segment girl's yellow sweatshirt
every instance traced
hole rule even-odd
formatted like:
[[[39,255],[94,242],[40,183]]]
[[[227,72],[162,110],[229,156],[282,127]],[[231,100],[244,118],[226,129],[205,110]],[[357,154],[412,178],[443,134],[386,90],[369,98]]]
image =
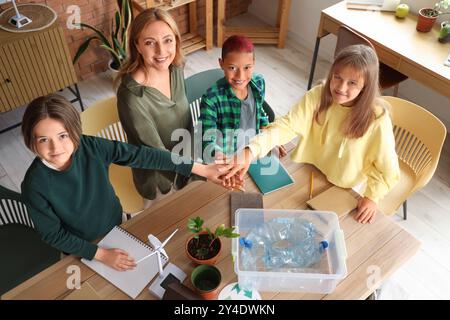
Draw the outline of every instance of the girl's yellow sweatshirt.
[[[284,144],[299,136],[299,142],[291,155],[292,161],[312,164],[324,173],[329,181],[335,185],[345,188],[350,188],[366,181],[366,188],[363,195],[378,203],[393,187],[399,181],[400,173],[397,156],[395,150],[395,141],[389,112],[380,106],[375,107],[377,118],[362,137],[355,139],[346,138],[341,128],[343,122],[352,109],[335,103],[327,110],[323,124],[319,125],[313,118],[314,112],[320,101],[322,85],[319,85],[307,92],[300,102],[296,105],[284,116],[279,118],[260,134],[251,141],[249,147],[254,157],[258,158],[265,155],[276,145]]]

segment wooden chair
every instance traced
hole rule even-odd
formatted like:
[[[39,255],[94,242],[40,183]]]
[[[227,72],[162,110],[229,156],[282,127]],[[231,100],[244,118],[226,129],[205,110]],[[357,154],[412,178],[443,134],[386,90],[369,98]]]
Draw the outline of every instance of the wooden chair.
[[[337,40],[335,51],[334,55],[336,56],[342,49],[348,46],[358,44],[363,44],[371,47],[375,50],[373,46],[370,41],[358,33],[351,29],[345,26],[341,26],[338,31]],[[394,96],[397,96],[398,92],[399,83],[407,79],[407,77],[401,73],[385,64],[380,61],[379,76],[379,83],[382,90],[394,87]]]
[[[26,205],[22,202],[20,194],[4,187],[0,185],[0,249],[2,262],[0,264],[0,295],[6,292],[55,263],[60,259],[60,252],[42,241],[40,235],[35,231],[33,222],[28,215]]]
[[[446,135],[446,129],[443,123],[431,113],[418,105],[408,101],[395,97],[385,96],[384,98],[392,107],[392,118],[397,152],[401,173],[400,181],[380,203],[380,210],[386,214],[394,214],[403,203],[404,220],[407,216],[407,199],[413,193],[426,185],[431,179],[437,167],[442,148]]]
[[[91,135],[118,141],[127,142],[127,138],[119,119],[117,108],[117,101],[116,97],[111,97],[97,102],[80,114],[83,134]],[[127,216],[129,219],[131,214],[138,213],[144,209],[143,203],[143,199],[137,191],[134,185],[131,168],[112,164],[109,169],[109,178]]]

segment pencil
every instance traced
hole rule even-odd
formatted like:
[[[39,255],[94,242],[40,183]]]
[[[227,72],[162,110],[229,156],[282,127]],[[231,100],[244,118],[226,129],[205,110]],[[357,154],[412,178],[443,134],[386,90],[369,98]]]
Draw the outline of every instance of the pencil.
[[[309,199],[312,199],[313,195],[314,183],[314,173],[315,172],[311,171],[310,180],[310,188]]]
[[[244,187],[240,186],[235,187],[233,189],[234,191],[238,191],[245,192],[246,191]]]

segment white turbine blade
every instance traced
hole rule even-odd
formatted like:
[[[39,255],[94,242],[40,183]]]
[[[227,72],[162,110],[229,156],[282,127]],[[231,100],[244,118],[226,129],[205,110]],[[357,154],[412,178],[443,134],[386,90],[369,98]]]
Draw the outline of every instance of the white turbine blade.
[[[173,236],[178,230],[177,228],[176,230],[161,244],[160,248],[163,248],[167,243]]]
[[[136,263],[137,264],[141,262],[151,256],[157,253],[160,253],[157,251],[155,251],[146,256],[138,260]]]

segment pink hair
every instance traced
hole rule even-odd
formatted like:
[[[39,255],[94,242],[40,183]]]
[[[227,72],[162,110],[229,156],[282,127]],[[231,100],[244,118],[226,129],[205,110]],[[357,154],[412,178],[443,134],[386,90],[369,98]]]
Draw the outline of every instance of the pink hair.
[[[234,35],[230,37],[223,43],[222,48],[222,59],[223,59],[231,52],[240,52],[253,53],[254,51],[254,46],[251,40],[244,36]]]

